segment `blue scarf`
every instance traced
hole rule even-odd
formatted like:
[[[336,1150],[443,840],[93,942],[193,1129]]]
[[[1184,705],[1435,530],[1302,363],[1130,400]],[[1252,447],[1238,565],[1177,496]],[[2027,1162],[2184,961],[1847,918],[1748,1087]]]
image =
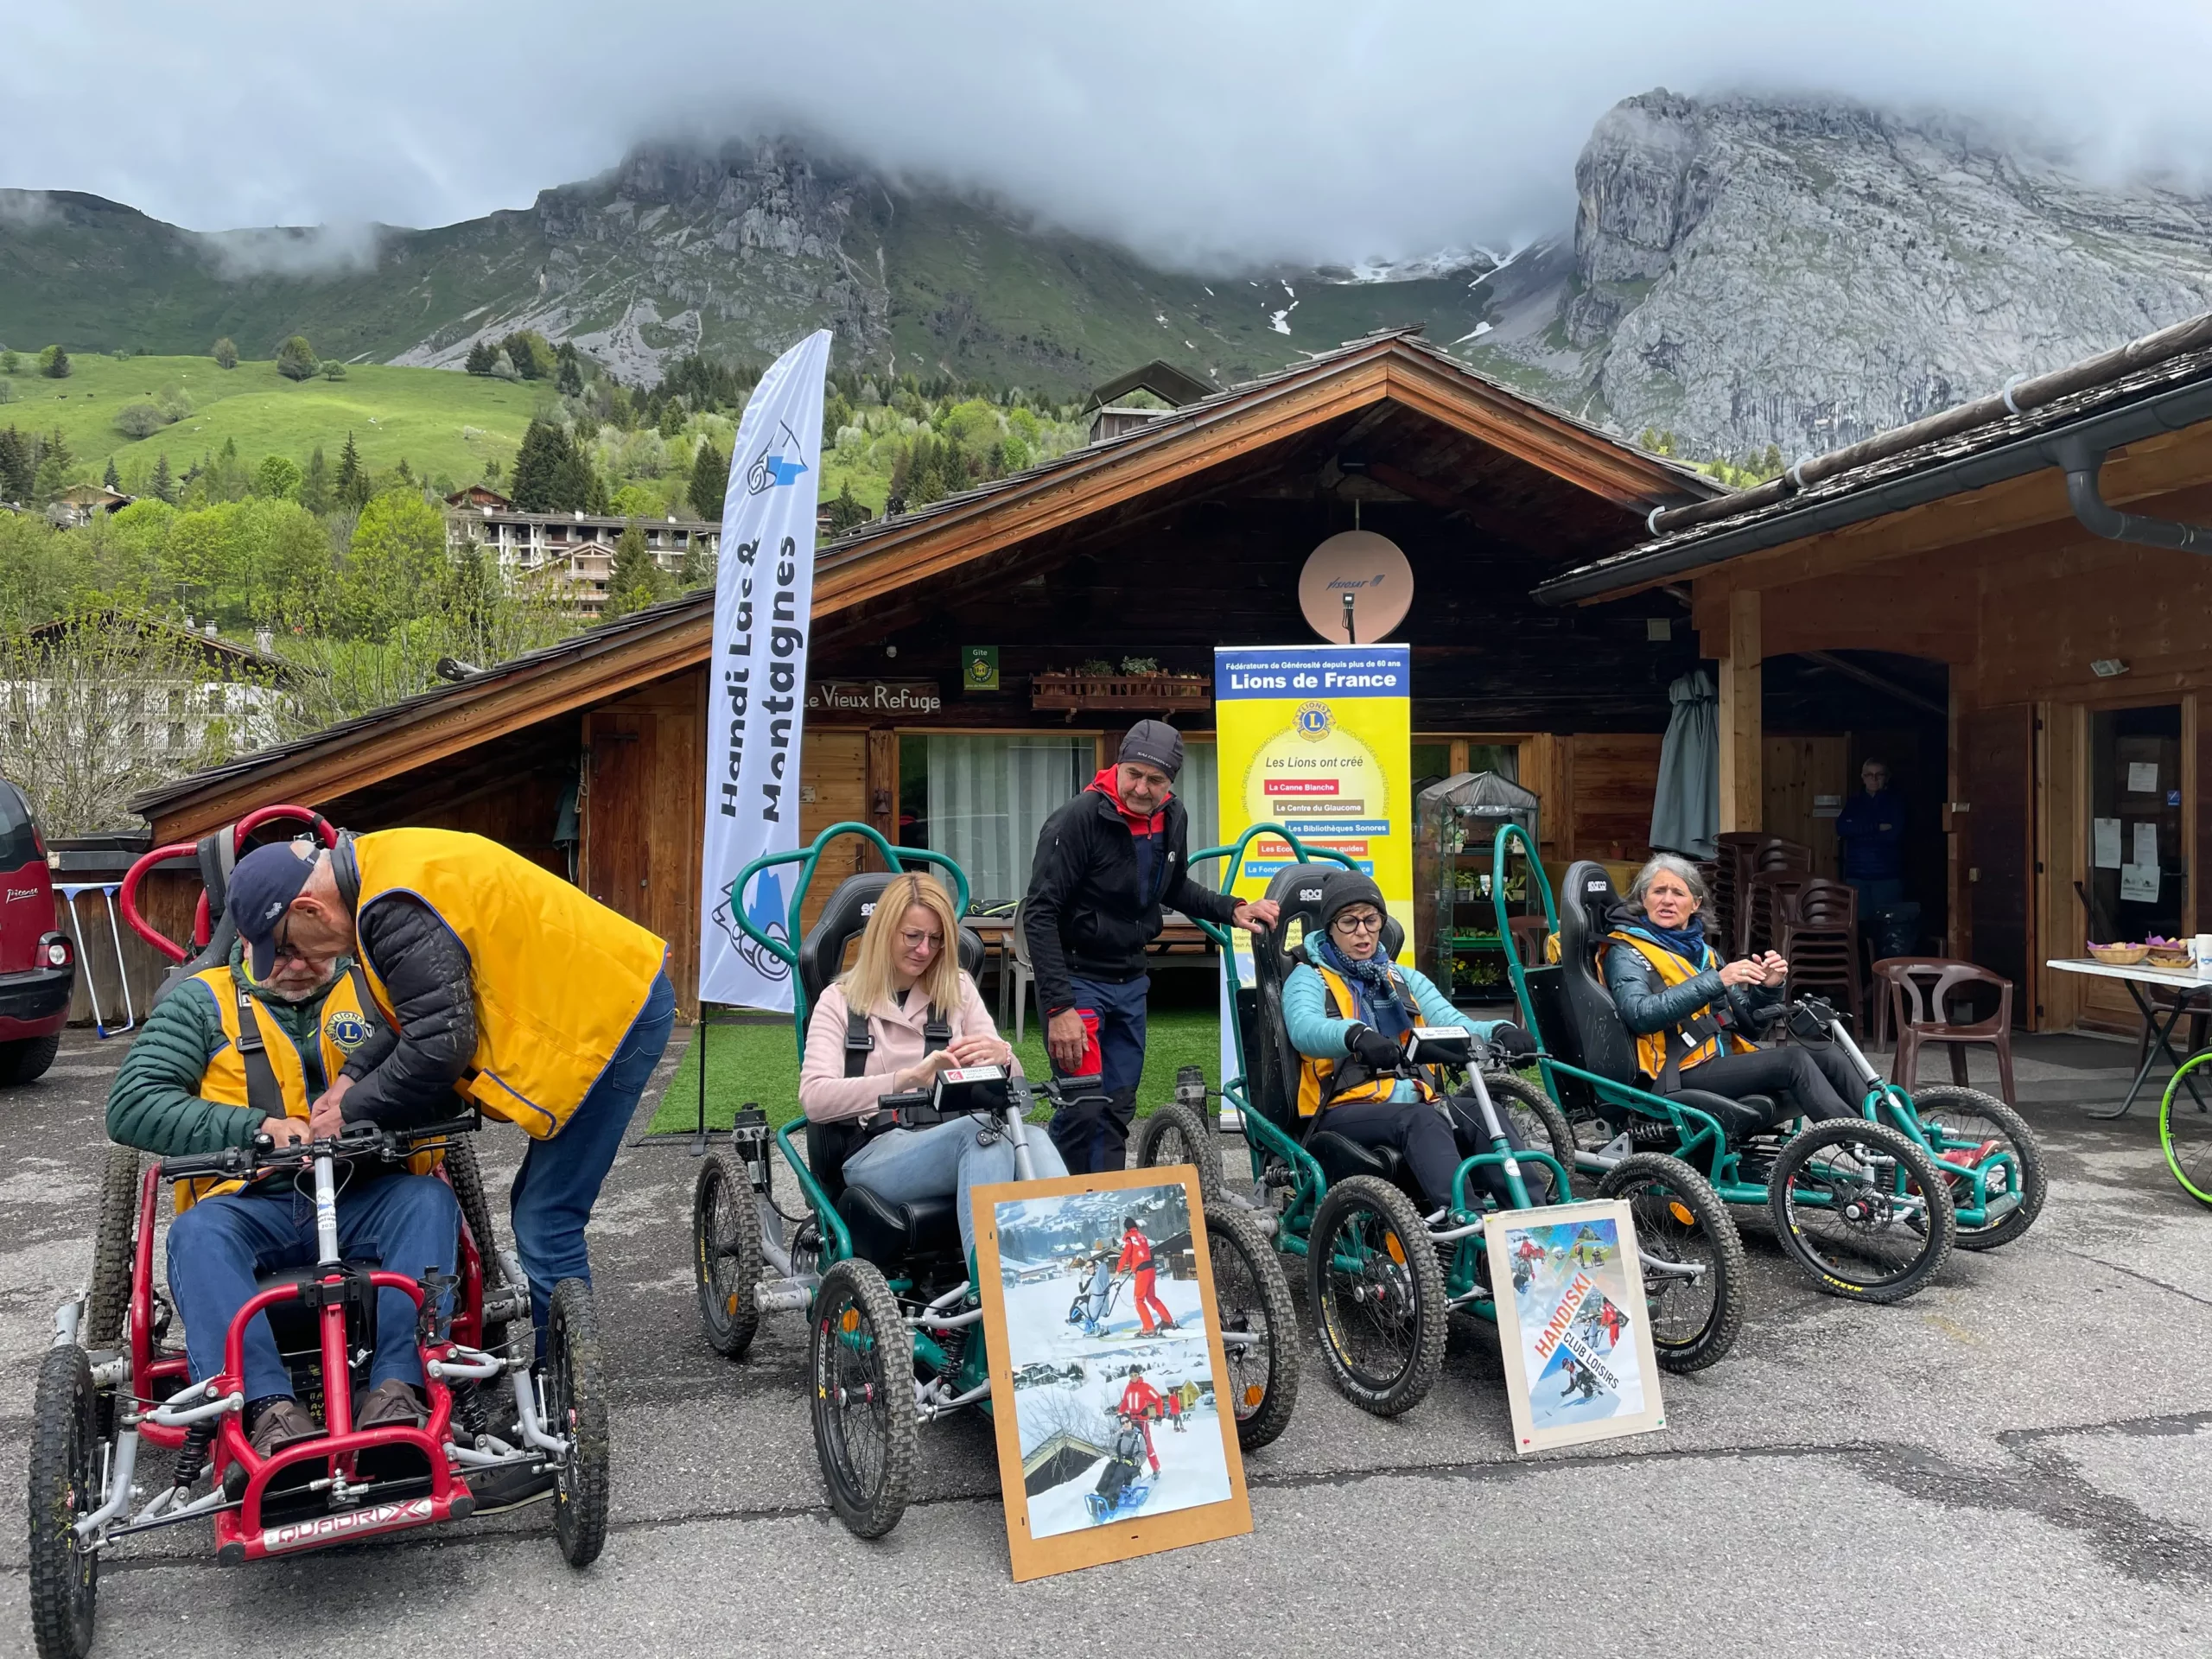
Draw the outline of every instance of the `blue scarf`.
[[[1701,912],[1693,912],[1684,928],[1667,930],[1647,918],[1637,918],[1624,930],[1648,938],[1683,960],[1695,972],[1706,971],[1707,948]]]
[[[1398,985],[1391,972],[1391,964],[1380,950],[1363,961],[1351,960],[1339,952],[1325,932],[1311,947],[1311,953],[1323,964],[1346,980],[1358,1005],[1357,1017],[1376,1030],[1394,1038],[1414,1025],[1413,1013],[1398,994]]]

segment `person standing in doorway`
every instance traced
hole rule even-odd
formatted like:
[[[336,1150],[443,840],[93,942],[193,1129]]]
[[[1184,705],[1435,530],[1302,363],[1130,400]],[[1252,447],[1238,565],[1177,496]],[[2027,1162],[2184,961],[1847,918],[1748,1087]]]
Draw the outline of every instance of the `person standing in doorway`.
[[[1187,815],[1173,790],[1185,756],[1181,737],[1165,721],[1147,719],[1133,727],[1121,742],[1116,765],[1101,770],[1088,787],[1048,817],[1040,833],[1022,915],[1053,1071],[1060,1078],[1097,1077],[1096,1090],[1057,1111],[1048,1130],[1071,1174],[1122,1169],[1144,1059],[1148,981],[1144,953],[1162,929],[1162,908],[1173,908],[1196,918],[1262,931],[1275,920],[1277,906],[1270,901],[1242,902],[1199,885],[1187,874]]]
[[[1894,906],[1904,899],[1903,867],[1904,801],[1891,787],[1889,766],[1881,759],[1869,757],[1859,770],[1864,790],[1847,803],[1838,817],[1836,830],[1842,844],[1841,871],[1845,881],[1857,891],[1862,917]]]

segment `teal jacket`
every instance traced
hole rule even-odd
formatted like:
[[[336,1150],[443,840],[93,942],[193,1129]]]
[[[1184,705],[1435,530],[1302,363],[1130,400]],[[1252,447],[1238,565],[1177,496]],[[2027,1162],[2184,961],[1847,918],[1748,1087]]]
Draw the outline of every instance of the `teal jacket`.
[[[1283,1007],[1287,1031],[1294,1047],[1304,1056],[1340,1061],[1349,1057],[1345,1037],[1357,1020],[1351,1018],[1331,1018],[1326,1012],[1325,987],[1318,971],[1302,962],[1294,968],[1283,986]],[[1485,1041],[1500,1021],[1468,1020],[1419,969],[1399,964],[1397,973],[1413,995],[1422,1021],[1430,1025],[1465,1027]],[[1391,1098],[1408,1102],[1417,1098],[1413,1084],[1401,1079]]]
[[[197,1092],[208,1063],[227,1043],[213,995],[204,982],[184,982],[151,1011],[133,1041],[114,1080],[107,1104],[106,1128],[111,1141],[162,1157],[195,1154],[249,1145],[267,1116],[258,1109],[226,1104],[202,1098]],[[251,991],[304,1054],[316,1054],[321,1008],[330,988],[327,985],[302,1001],[290,1002],[257,987]],[[243,946],[233,945],[230,964],[234,974],[240,972]]]

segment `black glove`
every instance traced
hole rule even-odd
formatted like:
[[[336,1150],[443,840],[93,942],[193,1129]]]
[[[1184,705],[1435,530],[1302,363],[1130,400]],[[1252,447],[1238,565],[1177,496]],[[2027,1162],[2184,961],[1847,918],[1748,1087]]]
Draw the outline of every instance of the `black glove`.
[[[1501,1021],[1493,1028],[1488,1040],[1494,1050],[1509,1060],[1516,1060],[1533,1057],[1537,1052],[1536,1043],[1523,1028],[1510,1021]]]
[[[1402,1060],[1402,1046],[1369,1026],[1355,1023],[1345,1034],[1345,1046],[1349,1055],[1373,1072],[1394,1071]]]

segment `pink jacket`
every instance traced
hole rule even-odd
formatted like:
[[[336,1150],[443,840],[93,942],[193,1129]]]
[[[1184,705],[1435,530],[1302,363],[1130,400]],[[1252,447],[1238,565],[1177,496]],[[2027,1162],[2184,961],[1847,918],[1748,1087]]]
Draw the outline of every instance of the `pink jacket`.
[[[845,1077],[845,1040],[849,1007],[841,982],[827,989],[810,1016],[800,1077],[799,1099],[806,1118],[823,1122],[868,1116],[888,1086],[885,1076],[917,1064],[924,1057],[927,1005],[912,995],[903,1009],[887,997],[869,1014],[869,1027],[875,1042],[863,1077]],[[960,976],[962,1002],[950,1021],[953,1037],[1000,1034],[972,979],[963,971]],[[1019,1076],[1021,1070],[1017,1058],[1012,1070]]]

